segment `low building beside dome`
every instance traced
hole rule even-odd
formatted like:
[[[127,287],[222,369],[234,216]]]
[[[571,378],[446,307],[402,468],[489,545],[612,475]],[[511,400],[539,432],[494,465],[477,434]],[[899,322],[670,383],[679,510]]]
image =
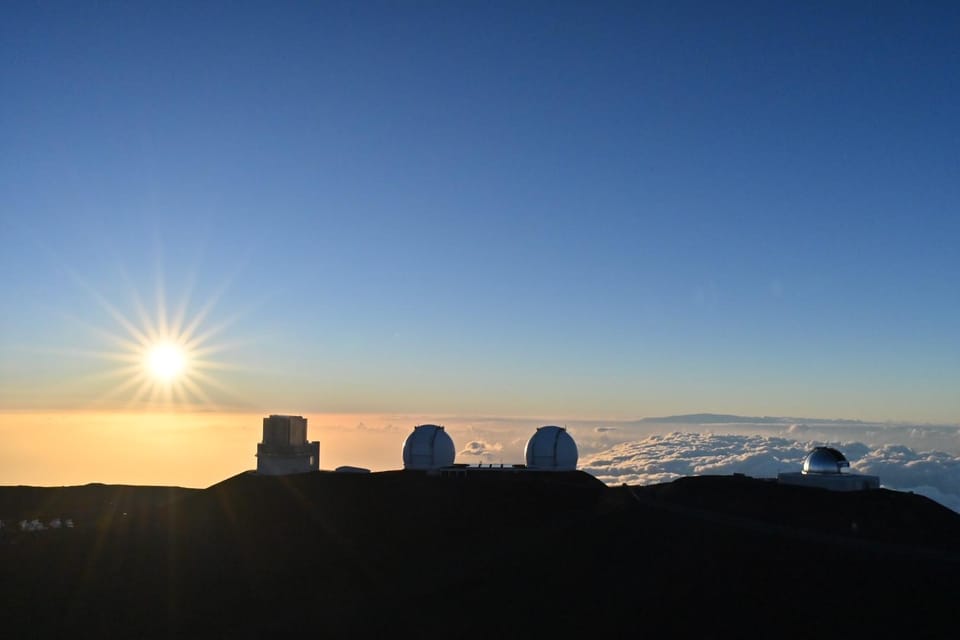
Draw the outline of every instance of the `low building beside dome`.
[[[779,473],[777,480],[783,484],[820,488],[835,491],[857,491],[878,489],[880,485],[879,476],[851,473],[844,473],[842,469],[849,468],[849,463],[843,454],[835,448],[820,446],[810,451],[804,459],[802,472]]]
[[[285,475],[312,472],[319,470],[319,441],[307,442],[307,420],[301,416],[279,415],[271,415],[263,420],[263,441],[257,445],[257,473],[261,475]]]

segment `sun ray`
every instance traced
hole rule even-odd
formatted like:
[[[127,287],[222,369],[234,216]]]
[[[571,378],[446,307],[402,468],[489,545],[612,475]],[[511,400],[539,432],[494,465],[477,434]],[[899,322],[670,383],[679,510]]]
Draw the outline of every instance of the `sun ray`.
[[[128,378],[134,376],[140,377],[142,368],[139,363],[92,373],[86,377],[91,380],[109,380],[117,378]]]
[[[194,370],[193,377],[199,385],[200,381],[209,387],[216,389],[231,399],[237,404],[241,406],[250,406],[249,399],[242,397],[233,390],[214,378],[201,371]]]
[[[91,404],[94,406],[101,406],[111,399],[116,397],[122,394],[129,389],[133,387],[142,380],[142,376],[135,374],[122,383],[120,385],[108,390],[96,398]]]
[[[131,298],[138,317],[145,333],[149,339],[147,342],[155,341],[158,335],[158,331],[145,306],[139,292],[125,270],[121,268],[121,275],[125,282],[130,292]]]
[[[119,362],[129,363],[133,366],[140,361],[140,357],[135,353],[108,352],[102,353],[97,357],[108,360]]]
[[[143,379],[140,375],[134,375],[126,379],[127,380],[108,392],[102,399],[107,399],[112,396],[117,395],[134,386]]]
[[[239,312],[230,317],[206,330],[206,331],[195,336],[188,338],[185,345],[192,350],[201,348],[205,343],[214,338],[227,329],[241,318],[245,313]],[[228,349],[233,347],[224,347]]]
[[[76,357],[93,358],[121,362],[137,362],[139,359],[136,354],[125,352],[120,352],[101,350],[70,348],[42,348],[40,349],[31,349],[31,353],[61,356],[66,357]]]
[[[229,341],[219,341],[205,345],[201,344],[195,345],[191,347],[192,352],[199,357],[210,355],[225,351],[230,351],[239,349],[253,345],[255,341],[251,339],[234,339]]]
[[[148,406],[153,407],[158,406],[158,398],[162,397],[162,386],[155,383],[151,385],[150,396],[148,402]]]
[[[120,349],[127,351],[133,351],[149,343],[149,340],[132,340],[123,336],[115,334],[85,322],[69,314],[65,314],[64,317],[68,321],[78,325],[102,339],[113,344]]]
[[[157,339],[160,334],[158,330],[155,326],[138,294],[134,293],[135,297],[134,304],[136,305],[137,313],[144,328],[144,330],[149,339],[148,342],[151,342]]]
[[[195,382],[192,378],[186,377],[183,381],[185,387],[207,407],[215,410],[220,408],[218,404],[213,401],[200,385]]]
[[[238,364],[213,361],[214,360],[195,359],[191,359],[192,368],[201,370],[251,372],[251,367]]]
[[[154,385],[145,375],[138,379],[142,381],[141,385],[128,403],[128,407],[132,407],[141,403],[148,391],[152,389]]]
[[[194,400],[189,393],[185,384],[187,378],[186,374],[171,385],[174,397],[174,401],[178,407],[179,406],[191,405],[195,404]]]
[[[215,306],[226,292],[229,287],[229,282],[221,286],[206,302],[181,333],[181,338],[187,343],[191,342],[194,334],[202,324]]]
[[[156,296],[157,319],[158,330],[160,336],[166,336],[170,335],[167,320],[166,297],[162,266],[157,269],[156,277],[155,298]]]
[[[222,354],[250,342],[235,339],[223,340],[225,333],[243,314],[237,313],[212,324],[214,307],[228,289],[229,281],[221,285],[209,296],[195,297],[196,277],[189,273],[186,288],[177,297],[168,297],[162,263],[158,263],[153,295],[143,297],[122,266],[119,271],[129,290],[129,303],[125,306],[111,302],[76,273],[71,272],[74,281],[93,297],[99,307],[103,309],[115,325],[111,331],[70,317],[73,323],[88,330],[101,344],[92,348],[73,347],[59,350],[60,355],[95,359],[110,364],[102,371],[89,372],[84,381],[102,388],[92,394],[91,404],[103,406],[126,394],[127,407],[137,405],[149,408],[171,408],[197,405],[218,407],[221,398],[232,405],[249,406],[249,399],[240,397],[212,373],[246,368],[222,361]],[[199,310],[191,310],[191,300],[202,302]],[[153,309],[148,308],[144,300],[153,300]],[[176,305],[168,306],[168,299],[176,299]]]
[[[180,336],[182,327],[186,317],[186,314],[195,284],[195,276],[190,273],[183,293],[170,326],[170,334]]]
[[[107,313],[119,324],[127,331],[129,335],[142,343],[149,342],[149,336],[146,335],[138,328],[121,312],[95,289],[89,285],[77,274],[71,271],[71,273],[80,286],[87,290]]]

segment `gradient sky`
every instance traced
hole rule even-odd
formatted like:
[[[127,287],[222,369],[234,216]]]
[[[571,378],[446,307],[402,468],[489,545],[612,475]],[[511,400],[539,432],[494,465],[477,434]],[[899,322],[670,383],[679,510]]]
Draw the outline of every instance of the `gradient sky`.
[[[217,366],[183,404],[222,411],[634,417],[701,411],[957,423],[960,418],[960,7],[951,2],[668,3],[442,2],[249,3],[5,2],[0,9],[0,410],[143,409],[135,396],[99,353],[118,349],[109,337],[128,334],[108,305],[142,328],[137,295],[148,316],[197,318]]]

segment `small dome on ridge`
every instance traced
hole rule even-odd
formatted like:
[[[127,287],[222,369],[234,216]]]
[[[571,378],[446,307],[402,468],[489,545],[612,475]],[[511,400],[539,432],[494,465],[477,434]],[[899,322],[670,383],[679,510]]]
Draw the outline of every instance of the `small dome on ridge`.
[[[802,471],[805,474],[840,474],[842,468],[849,467],[849,463],[841,452],[833,448],[822,446],[818,446],[808,453],[804,460]]]

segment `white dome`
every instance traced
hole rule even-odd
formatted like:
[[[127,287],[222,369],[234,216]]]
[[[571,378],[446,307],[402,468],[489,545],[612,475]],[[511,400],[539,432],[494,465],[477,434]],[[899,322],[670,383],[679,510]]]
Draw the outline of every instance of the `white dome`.
[[[575,470],[578,459],[578,450],[574,440],[565,429],[557,426],[543,426],[538,429],[528,442],[525,449],[526,464],[529,468],[551,470]]]
[[[803,464],[802,473],[807,474],[840,474],[843,467],[849,467],[849,463],[841,452],[835,449],[829,447],[819,446],[810,451],[805,458]]]
[[[421,425],[415,427],[413,432],[406,439],[403,446],[403,463],[405,469],[434,469],[452,465],[455,458],[455,447],[452,439],[445,431],[443,426],[433,425]]]

